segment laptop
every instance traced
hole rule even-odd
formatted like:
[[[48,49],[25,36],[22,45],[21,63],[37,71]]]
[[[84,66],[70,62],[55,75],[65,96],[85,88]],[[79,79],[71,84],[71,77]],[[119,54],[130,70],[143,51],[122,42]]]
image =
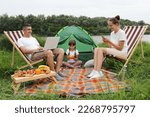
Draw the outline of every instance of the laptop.
[[[53,49],[57,48],[59,40],[59,37],[47,37],[45,44],[43,49],[46,50]]]
[[[35,55],[35,53],[44,52],[42,51],[47,50],[51,49],[49,50],[57,48],[59,41],[59,37],[47,37],[43,50],[40,50],[34,53]]]

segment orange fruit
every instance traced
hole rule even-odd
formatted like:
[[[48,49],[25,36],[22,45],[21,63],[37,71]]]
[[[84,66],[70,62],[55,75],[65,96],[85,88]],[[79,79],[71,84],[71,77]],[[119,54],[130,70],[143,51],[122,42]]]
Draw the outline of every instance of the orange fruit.
[[[35,69],[35,74],[41,74],[41,70],[39,69]]]

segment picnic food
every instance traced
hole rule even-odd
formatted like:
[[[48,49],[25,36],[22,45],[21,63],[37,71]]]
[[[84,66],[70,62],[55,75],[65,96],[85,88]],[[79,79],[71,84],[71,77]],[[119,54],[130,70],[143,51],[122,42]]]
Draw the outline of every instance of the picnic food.
[[[34,70],[17,70],[19,71],[15,71],[14,76],[15,77],[29,77],[34,75]]]
[[[76,57],[72,56],[68,56],[68,59],[74,59]]]
[[[42,71],[38,68],[39,69],[35,69],[35,74],[41,74]]]
[[[49,67],[45,65],[40,65],[37,69],[25,70],[19,70],[15,71],[14,76],[15,77],[29,77],[34,75],[45,74],[49,74],[51,72]]]
[[[50,72],[50,68],[48,66],[44,65],[41,65],[37,68],[39,69],[43,72],[47,74],[51,73]]]

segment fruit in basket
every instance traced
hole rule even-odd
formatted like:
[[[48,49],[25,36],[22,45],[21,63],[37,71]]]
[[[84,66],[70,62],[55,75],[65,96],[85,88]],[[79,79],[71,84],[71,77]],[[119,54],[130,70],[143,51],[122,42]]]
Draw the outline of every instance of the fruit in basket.
[[[34,72],[36,73],[34,74],[41,74],[42,70],[41,72],[41,69],[37,68],[37,70],[36,68]]]
[[[48,66],[44,65],[41,65],[37,68],[40,69],[42,72],[43,73],[49,74],[50,72],[50,68]]]
[[[49,70],[50,68],[48,66],[44,65],[40,65],[38,68],[41,70]]]

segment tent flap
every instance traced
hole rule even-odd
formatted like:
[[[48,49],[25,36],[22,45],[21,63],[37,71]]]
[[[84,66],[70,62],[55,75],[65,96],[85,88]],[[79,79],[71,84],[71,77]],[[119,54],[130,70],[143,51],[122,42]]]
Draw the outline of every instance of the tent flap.
[[[96,47],[96,45],[92,38],[88,33],[88,32],[81,28],[82,27],[76,26],[67,26],[63,28],[59,31],[57,31],[59,32],[55,35],[61,38],[60,39],[58,47],[63,48],[65,52],[67,50],[69,46],[68,45],[69,41],[72,39],[74,39],[76,42],[76,46],[79,52],[91,52],[94,50],[92,49]]]

